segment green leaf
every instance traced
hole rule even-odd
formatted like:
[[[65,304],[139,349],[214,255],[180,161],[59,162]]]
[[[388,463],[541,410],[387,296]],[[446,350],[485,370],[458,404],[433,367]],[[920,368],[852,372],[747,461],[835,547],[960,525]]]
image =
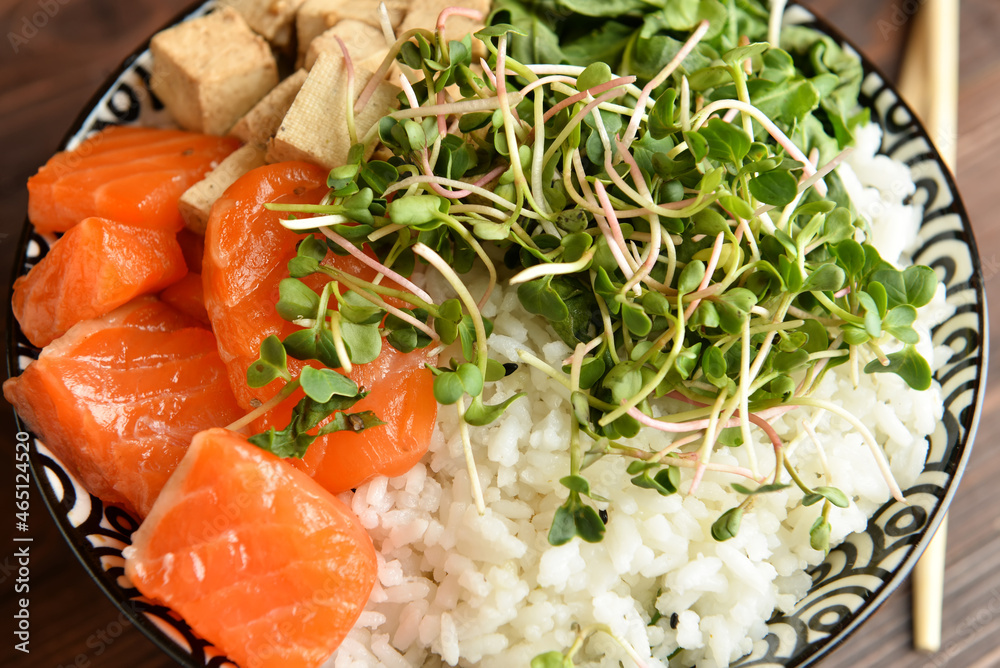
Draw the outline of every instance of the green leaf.
[[[381,323],[385,312],[380,308],[375,306],[352,290],[342,294],[342,300],[339,306],[339,311],[343,319],[349,322],[360,325],[371,325]]]
[[[691,153],[697,162],[705,159],[708,154],[708,143],[705,138],[697,131],[692,131],[682,133]]]
[[[287,359],[285,349],[280,340],[277,336],[271,335],[264,339],[260,345],[260,358],[248,367],[246,376],[248,385],[255,388],[263,387],[279,377],[290,381],[290,376],[287,370]]]
[[[677,290],[681,293],[686,294],[696,291],[704,278],[707,267],[701,260],[694,260],[686,265],[682,271],[679,278]]]
[[[892,308],[899,305],[909,303],[905,282],[903,277],[903,273],[891,267],[883,267],[873,272],[870,277],[870,281],[878,282],[884,287],[887,297],[887,307]]]
[[[680,481],[680,475],[678,467],[668,467],[658,471],[655,476],[651,476],[649,470],[642,471],[640,475],[631,478],[632,484],[642,488],[654,490],[663,496],[668,496],[678,492]]]
[[[915,308],[919,308],[930,302],[936,292],[939,282],[936,272],[929,267],[921,265],[912,265],[903,270],[902,274],[907,303]]]
[[[399,180],[399,174],[396,168],[390,163],[376,160],[366,163],[362,168],[360,174],[361,179],[377,193],[381,195],[394,183]]]
[[[299,380],[302,388],[306,395],[312,399],[322,403],[330,400],[334,395],[343,396],[355,396],[358,392],[358,386],[354,381],[331,369],[318,369],[311,366],[305,366],[300,373]]]
[[[525,37],[528,35],[513,25],[503,23],[488,26],[474,33],[474,35],[483,41],[488,41],[488,38],[501,36],[506,34],[519,35]]]
[[[820,516],[814,523],[810,530],[810,546],[817,551],[829,552],[830,536],[832,527],[827,520]]]
[[[859,303],[865,311],[864,322],[865,331],[873,338],[877,338],[881,336],[882,330],[882,325],[880,316],[878,306],[872,297],[868,294],[862,291],[857,294]]]
[[[732,215],[745,220],[751,220],[754,216],[754,211],[750,204],[741,198],[730,195],[724,195],[719,198],[719,204]]]
[[[846,276],[844,271],[839,265],[828,263],[819,266],[808,275],[802,286],[801,291],[835,292],[840,290],[844,285],[846,281]]]
[[[449,405],[457,403],[465,393],[465,389],[460,377],[454,372],[444,372],[434,378],[433,383],[433,390],[436,401],[443,405]]]
[[[631,303],[627,302],[622,305],[622,317],[625,324],[631,333],[639,337],[644,337],[649,334],[652,328],[652,321],[641,308]]]
[[[357,433],[369,428],[380,426],[387,424],[381,420],[371,411],[363,411],[356,413],[352,413],[340,412],[334,415],[333,419],[321,427],[317,432],[317,436],[322,436],[341,431],[348,431]]]
[[[340,323],[341,334],[352,363],[357,364],[365,364],[378,358],[381,351],[381,338],[378,327],[373,325],[359,325],[345,320]]]
[[[279,300],[276,306],[277,313],[284,319],[290,321],[306,318],[316,318],[319,305],[319,296],[310,288],[298,279],[288,278],[280,280],[279,287]]]
[[[675,120],[677,91],[673,88],[667,88],[657,99],[650,113],[647,127],[650,136],[654,139],[662,139],[681,130]]]
[[[478,396],[482,392],[484,384],[484,380],[479,368],[475,365],[467,362],[459,365],[455,372],[461,381],[466,393],[473,397]]]
[[[507,370],[503,364],[496,360],[492,359],[487,359],[487,368],[485,380],[487,382],[495,382],[500,380],[508,375]]]
[[[561,478],[559,481],[563,486],[570,490],[579,494],[589,496],[590,494],[590,489],[589,482],[581,476],[577,475],[571,475]]]
[[[613,75],[611,71],[610,66],[603,62],[593,62],[585,68],[583,72],[577,77],[577,89],[581,91],[587,90],[611,81]]]
[[[908,344],[916,344],[919,340],[919,336],[912,326],[917,317],[917,311],[913,306],[906,304],[894,308],[888,312],[882,322],[882,328],[887,332],[902,342]]]
[[[878,359],[874,360],[867,365],[864,370],[867,373],[894,373],[901,377],[911,388],[921,391],[930,388],[932,376],[929,364],[916,350],[913,345],[908,345],[901,351],[887,355],[889,364],[884,367]]]
[[[573,662],[556,649],[542,654],[537,655],[531,659],[530,668],[573,668]]]
[[[526,282],[518,285],[517,294],[521,303],[529,313],[545,316],[551,320],[565,320],[570,315],[567,306],[556,290],[551,287],[551,275],[550,276]]]
[[[835,487],[821,486],[816,488],[812,491],[821,495],[828,500],[834,505],[840,508],[847,508],[850,504],[848,497],[839,489]]]
[[[727,162],[739,167],[750,149],[752,139],[741,129],[735,125],[718,118],[713,118],[697,132],[706,140],[708,148],[708,157],[723,162]]]
[[[850,277],[858,277],[861,273],[864,267],[864,251],[861,245],[852,239],[846,239],[832,247],[832,251],[839,261],[840,265]]]
[[[554,546],[559,546],[567,543],[575,537],[577,532],[575,519],[573,510],[568,502],[556,510],[548,536],[548,542]],[[571,493],[571,499],[574,497]]]
[[[787,206],[794,200],[798,193],[798,181],[788,170],[776,169],[759,175],[750,181],[749,188],[752,195],[761,202],[779,207]]]
[[[732,488],[739,493],[748,496],[770,493],[780,491],[789,488],[790,484],[775,483],[762,485],[755,489],[750,489],[738,483],[732,483]]]
[[[721,59],[729,65],[734,67],[749,58],[753,58],[762,54],[770,48],[770,44],[766,42],[758,42],[744,46],[733,48],[722,54]]]
[[[354,181],[358,173],[359,169],[358,164],[347,164],[333,168],[329,173],[327,180],[327,184],[330,189],[334,191],[341,191]]]
[[[504,401],[498,404],[492,405],[485,404],[482,400],[481,396],[474,397],[464,415],[465,422],[473,426],[485,426],[492,423],[501,416],[506,409],[516,400],[526,395],[526,393],[520,392],[510,397]]]
[[[728,540],[736,536],[739,531],[743,514],[743,509],[736,507],[727,511],[717,520],[713,524],[711,530],[711,535],[716,541],[721,542]]]
[[[577,535],[586,542],[593,543],[597,543],[602,540],[606,529],[605,525],[596,509],[586,504],[580,504],[574,511],[574,520]]]
[[[643,383],[641,373],[630,363],[621,363],[611,369],[602,381],[603,387],[611,391],[613,403],[619,404],[623,401],[629,399],[640,391]]]
[[[841,325],[840,328],[844,336],[845,343],[852,345],[861,345],[872,339],[864,327],[860,327],[852,324],[847,323]]]
[[[809,354],[806,350],[801,348],[789,353],[778,353],[773,356],[772,369],[780,373],[787,373],[803,366],[808,362]]]
[[[413,195],[409,196],[398,197],[388,204],[386,213],[393,223],[410,226],[423,225],[441,220],[441,215],[447,205],[443,199],[435,195]]]
[[[869,281],[866,292],[875,303],[879,317],[882,318],[886,315],[888,307],[888,298],[886,290],[882,284],[876,281]]]
[[[782,49],[776,48],[771,48],[764,54],[763,61],[764,66],[760,74],[762,79],[775,83],[781,83],[794,76],[796,72],[792,56]]]
[[[724,356],[721,350],[715,346],[707,347],[702,356],[702,368],[709,380],[722,378],[726,375],[727,369],[727,364]]]

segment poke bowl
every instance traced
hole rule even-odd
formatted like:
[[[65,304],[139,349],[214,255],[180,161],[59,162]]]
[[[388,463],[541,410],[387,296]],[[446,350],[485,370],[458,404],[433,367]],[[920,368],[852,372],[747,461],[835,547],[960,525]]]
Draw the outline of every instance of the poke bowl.
[[[865,531],[851,534],[811,571],[812,586],[791,611],[776,613],[768,622],[767,636],[733,666],[800,667],[814,664],[858,627],[904,580],[933,535],[954,494],[972,446],[985,384],[987,327],[982,275],[972,230],[953,179],[914,114],[884,77],[865,58],[861,102],[882,131],[878,153],[908,165],[917,188],[907,201],[924,207],[913,261],[932,267],[946,286],[946,297],[955,312],[932,329],[933,345],[951,348],[951,358],[933,372],[944,402],[943,415],[928,438],[929,446],[920,476],[902,490],[906,503],[890,499],[873,514]],[[222,653],[198,636],[175,612],[142,596],[124,574],[122,552],[141,523],[124,510],[90,495],[42,441],[34,440],[30,463],[46,504],[70,546],[99,587],[139,629],[179,664],[190,667],[231,665]],[[129,124],[159,126],[172,123],[159,100],[148,91],[151,55],[145,46],[132,55],[108,81],[68,134],[64,145],[70,147],[106,125]],[[40,353],[23,335],[9,314],[8,365],[14,376]],[[50,241],[26,223],[19,252],[22,275],[46,255]],[[788,9],[795,23],[815,27],[851,50],[850,43],[822,21],[799,6]],[[214,2],[196,5],[176,20],[183,21],[212,11]]]

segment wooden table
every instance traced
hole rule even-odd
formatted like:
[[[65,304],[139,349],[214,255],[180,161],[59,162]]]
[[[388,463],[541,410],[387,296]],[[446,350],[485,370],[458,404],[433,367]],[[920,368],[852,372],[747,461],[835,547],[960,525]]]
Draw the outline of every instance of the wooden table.
[[[26,205],[25,179],[55,150],[66,129],[100,83],[134,47],[187,4],[189,0],[21,0],[8,0],[0,12],[0,32],[5,36],[0,63],[0,143],[3,165],[0,175],[0,273],[3,295]],[[911,651],[909,586],[902,587],[850,640],[821,663],[824,668],[989,668],[1000,665],[1000,522],[996,492],[1000,471],[1000,450],[991,446],[1000,436],[1000,414],[996,392],[986,400],[973,457],[952,507],[944,617],[943,651],[931,657]],[[67,668],[165,667],[173,664],[126,622],[98,590],[69,551],[36,494],[31,510],[31,532],[35,539],[31,568],[31,655],[26,657],[13,652],[14,582],[3,559],[10,554],[12,522],[5,519],[0,575],[0,666]],[[990,301],[1000,305],[1000,281],[993,280],[1000,272],[1000,228],[996,206],[1000,126],[1000,5],[996,0],[965,0],[962,5],[960,117],[957,177],[978,237]],[[897,73],[909,17],[921,0],[809,0],[805,2],[848,34],[893,79]],[[9,406],[0,406],[1,471],[12,472],[14,427]],[[990,373],[995,383],[1000,366],[995,362]],[[996,332],[1000,325],[995,316],[991,325]]]

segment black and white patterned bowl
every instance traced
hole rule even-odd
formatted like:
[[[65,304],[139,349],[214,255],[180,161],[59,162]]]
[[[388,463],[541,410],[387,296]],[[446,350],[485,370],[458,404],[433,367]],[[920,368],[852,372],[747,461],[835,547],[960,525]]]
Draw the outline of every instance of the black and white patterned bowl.
[[[870,520],[866,531],[852,534],[812,571],[813,584],[807,596],[787,615],[776,614],[769,622],[769,633],[736,667],[801,668],[814,664],[860,625],[903,581],[930,540],[954,494],[971,449],[985,390],[988,333],[983,279],[974,237],[954,180],[909,107],[868,61],[864,61],[866,74],[861,101],[884,131],[880,152],[909,165],[918,189],[912,200],[925,208],[914,261],[935,268],[947,287],[947,301],[956,308],[953,316],[933,330],[934,346],[948,346],[955,354],[934,374],[943,391],[944,415],[932,436],[924,470],[915,485],[904,491],[908,506],[892,500],[881,507]],[[138,523],[136,519],[90,495],[41,442],[34,440],[30,463],[46,504],[72,549],[99,587],[132,622],[179,664],[192,668],[234,665],[198,636],[175,613],[142,597],[124,575],[122,553]],[[148,91],[151,57],[145,45],[124,62],[79,118],[63,144],[70,149],[93,132],[112,124],[164,125],[170,122],[158,100]],[[23,369],[39,353],[21,334],[8,310],[8,363],[11,370]],[[26,225],[20,246],[21,273],[26,273],[48,250],[48,242]],[[796,5],[796,23],[808,23],[848,45],[837,31]],[[204,14],[212,8],[211,0],[181,15],[177,21]]]

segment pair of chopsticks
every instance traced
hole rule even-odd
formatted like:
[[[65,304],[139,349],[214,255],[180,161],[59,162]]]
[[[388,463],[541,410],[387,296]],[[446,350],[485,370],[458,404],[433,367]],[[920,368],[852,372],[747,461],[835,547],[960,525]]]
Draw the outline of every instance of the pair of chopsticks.
[[[899,84],[900,93],[923,121],[930,136],[948,167],[954,172],[957,152],[958,76],[959,0],[925,0],[914,18]],[[927,652],[937,652],[941,647],[941,632],[947,525],[946,515],[916,567],[913,576],[913,644],[916,649]]]

